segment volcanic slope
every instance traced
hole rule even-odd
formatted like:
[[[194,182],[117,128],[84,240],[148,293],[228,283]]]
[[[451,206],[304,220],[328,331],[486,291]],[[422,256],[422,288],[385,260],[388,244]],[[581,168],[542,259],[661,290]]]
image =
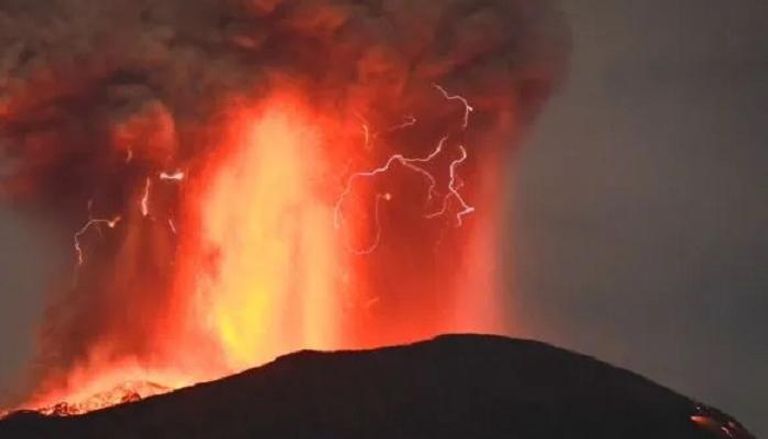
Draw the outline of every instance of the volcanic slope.
[[[742,438],[752,438],[740,424],[714,409],[709,409],[635,374],[587,357],[536,342],[481,335],[447,335],[422,343],[374,350],[327,353],[304,351],[282,357],[271,363],[221,380],[79,416],[49,417],[29,412],[13,414],[0,423],[0,437],[5,438],[177,438],[510,438],[523,439]]]

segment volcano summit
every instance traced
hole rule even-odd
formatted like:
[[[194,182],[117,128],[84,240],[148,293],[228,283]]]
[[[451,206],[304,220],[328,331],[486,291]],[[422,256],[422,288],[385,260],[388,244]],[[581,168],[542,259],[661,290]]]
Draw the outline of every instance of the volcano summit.
[[[754,439],[737,421],[632,373],[583,356],[537,342],[478,335],[451,335],[412,345],[365,351],[318,352],[305,351],[281,357],[272,363],[221,380],[75,417],[48,417],[29,412],[13,414],[0,423],[0,435],[4,438],[125,438],[146,437],[225,438],[415,438],[622,439]]]

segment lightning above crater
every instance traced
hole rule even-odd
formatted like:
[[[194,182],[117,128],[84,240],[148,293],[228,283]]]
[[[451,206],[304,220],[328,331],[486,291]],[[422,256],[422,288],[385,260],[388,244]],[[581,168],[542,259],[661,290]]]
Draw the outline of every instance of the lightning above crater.
[[[27,408],[71,400],[85,389],[109,387],[156,377],[173,377],[172,387],[213,379],[270,361],[275,356],[303,348],[338,349],[407,342],[442,332],[496,329],[501,318],[494,271],[502,185],[490,181],[502,174],[502,148],[535,113],[520,97],[552,88],[564,70],[567,35],[556,8],[541,0],[440,1],[318,0],[220,1],[198,0],[58,0],[54,2],[13,2],[0,10],[0,195],[44,219],[73,246],[78,282],[51,295],[32,376],[22,404]],[[88,198],[99,204],[95,215],[90,202],[85,223],[81,203]]]

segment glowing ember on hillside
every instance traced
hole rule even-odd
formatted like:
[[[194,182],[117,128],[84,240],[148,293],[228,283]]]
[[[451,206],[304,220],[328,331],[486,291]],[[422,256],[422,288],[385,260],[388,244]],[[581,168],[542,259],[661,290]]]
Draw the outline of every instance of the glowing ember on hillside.
[[[71,396],[65,401],[49,407],[45,407],[37,409],[41,414],[52,416],[71,416],[78,415],[110,407],[115,405],[138,401],[142,399],[166,393],[174,389],[149,382],[124,382],[116,387],[96,393],[80,400],[75,399]]]

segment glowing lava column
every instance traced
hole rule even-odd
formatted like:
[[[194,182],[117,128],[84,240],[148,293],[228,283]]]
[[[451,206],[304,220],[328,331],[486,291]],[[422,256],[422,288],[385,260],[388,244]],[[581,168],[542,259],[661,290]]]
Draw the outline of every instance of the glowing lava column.
[[[320,197],[318,180],[323,168],[323,132],[312,124],[309,112],[290,100],[272,100],[259,111],[245,111],[235,115],[226,145],[198,179],[198,191],[193,202],[198,220],[187,243],[181,243],[180,287],[194,292],[180,292],[178,297],[191,296],[190,310],[193,321],[220,350],[228,369],[237,370],[261,364],[281,354],[304,348],[329,349],[337,346],[337,324],[340,307],[334,293],[340,252],[333,232],[333,208]]]

